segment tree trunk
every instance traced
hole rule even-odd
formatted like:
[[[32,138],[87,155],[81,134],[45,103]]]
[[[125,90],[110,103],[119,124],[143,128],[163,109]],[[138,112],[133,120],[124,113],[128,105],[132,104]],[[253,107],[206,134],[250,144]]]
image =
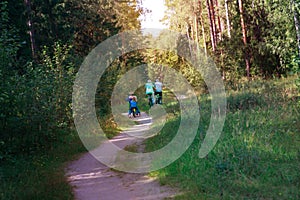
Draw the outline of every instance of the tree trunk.
[[[223,31],[221,22],[220,13],[220,9],[219,5],[218,0],[215,0],[215,3],[217,15],[218,24],[219,34],[219,39],[221,42],[222,38],[222,33]]]
[[[194,0],[193,2],[194,6],[193,4],[194,10],[194,25],[195,37],[197,48],[197,52],[198,52],[200,48],[199,47],[199,41],[200,43],[199,36],[199,31],[198,33],[199,27],[199,10],[197,2],[197,0]]]
[[[215,46],[217,47],[218,38],[217,36],[217,32],[216,17],[215,9],[214,6],[215,8],[214,1],[215,0],[210,0],[210,5],[211,15],[213,26],[213,30],[214,36]]]
[[[26,7],[27,17],[28,17],[27,22],[27,23],[29,30],[30,39],[31,45],[31,49],[32,57],[35,61],[36,55],[36,50],[35,35],[33,25],[32,19],[31,2],[30,0],[24,0],[24,3]]]
[[[299,13],[298,13],[296,8],[295,7],[296,5],[295,0],[291,0],[291,2],[293,6],[294,21],[295,25],[296,33],[297,37],[298,53],[299,59],[300,57],[300,28]]]
[[[199,39],[198,35],[199,37],[198,30],[198,18],[196,13],[195,11],[194,18],[194,23],[195,35],[195,39],[197,43],[197,52],[199,49]]]
[[[243,9],[242,0],[238,0],[239,6],[240,15],[241,25],[242,29],[243,41],[246,46],[247,42],[247,35],[246,28],[244,20],[244,16],[243,16],[244,14]]]
[[[191,44],[191,39],[189,33],[189,26],[187,23],[186,28],[186,33],[189,45],[189,49],[190,53],[189,55],[191,59],[194,59],[190,56],[194,55],[192,54],[193,50]]]
[[[245,48],[245,57],[246,69],[246,73],[249,80],[250,77],[250,63],[249,54],[247,48],[248,48],[247,45],[247,33],[245,24],[244,20],[244,16],[242,0],[238,0],[240,15],[241,24],[243,37],[243,41]]]
[[[207,55],[207,49],[206,40],[206,36],[205,31],[203,18],[202,16],[203,12],[202,8],[202,4],[201,0],[198,0],[199,10],[199,17],[201,25],[202,36],[203,38],[203,43],[206,57]]]
[[[210,8],[210,4],[209,0],[206,0],[207,9],[208,11],[208,15],[210,27],[210,31],[212,46],[212,50],[215,51],[216,49],[215,33],[214,32],[214,25],[212,17],[211,9]]]
[[[225,0],[225,10],[226,16],[227,30],[228,37],[231,38],[231,28],[229,15],[228,0]]]

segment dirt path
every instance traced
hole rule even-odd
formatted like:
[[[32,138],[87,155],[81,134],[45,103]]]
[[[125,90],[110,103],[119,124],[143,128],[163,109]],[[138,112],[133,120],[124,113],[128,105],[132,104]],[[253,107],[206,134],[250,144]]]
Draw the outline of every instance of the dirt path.
[[[167,198],[167,197],[171,199],[175,194],[175,190],[166,186],[161,186],[158,181],[150,177],[145,174],[125,173],[112,170],[108,167],[97,160],[89,153],[86,153],[77,160],[73,162],[68,166],[66,175],[70,183],[73,187],[75,198],[77,200],[157,200]],[[142,140],[131,137],[124,131],[118,136],[112,139],[111,142],[124,149],[126,146],[134,144],[140,144]],[[128,131],[131,135],[133,131],[139,132],[139,130],[145,130],[152,120],[143,112],[142,116],[138,118],[141,123]]]

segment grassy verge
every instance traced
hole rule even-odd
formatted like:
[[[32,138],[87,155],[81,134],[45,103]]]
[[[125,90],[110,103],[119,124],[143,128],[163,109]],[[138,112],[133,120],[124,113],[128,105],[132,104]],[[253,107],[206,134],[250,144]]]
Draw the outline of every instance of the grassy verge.
[[[300,138],[299,105],[297,105],[298,92],[295,88],[294,79],[287,79],[274,81],[258,81],[240,84],[235,90],[228,90],[228,112],[222,134],[217,144],[205,159],[199,159],[198,152],[203,137],[208,127],[210,116],[210,102],[208,97],[200,96],[201,108],[200,126],[195,140],[188,150],[177,160],[169,166],[154,173],[160,180],[162,184],[175,185],[183,190],[184,194],[176,198],[179,199],[300,199],[300,193]],[[147,151],[151,151],[163,146],[174,137],[177,131],[179,116],[169,114],[169,120],[159,135],[147,141]]]
[[[0,199],[10,200],[15,199],[29,200],[52,199],[73,199],[72,190],[65,178],[65,169],[67,161],[74,159],[76,155],[86,151],[76,133],[62,137],[61,140],[52,145],[52,148],[41,152],[35,153],[35,155],[24,155],[15,157],[8,161],[1,163],[0,170]]]

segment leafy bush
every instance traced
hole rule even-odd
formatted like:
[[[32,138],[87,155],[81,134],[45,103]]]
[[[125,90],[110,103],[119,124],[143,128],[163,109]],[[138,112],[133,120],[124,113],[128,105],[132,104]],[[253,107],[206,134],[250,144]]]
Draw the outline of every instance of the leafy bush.
[[[26,66],[26,73],[20,74],[7,69],[7,63],[1,62],[1,72],[4,82],[2,82],[1,89],[0,103],[1,107],[0,126],[1,132],[0,141],[1,145],[0,160],[11,158],[15,155],[21,153],[31,153],[38,150],[51,147],[52,142],[59,139],[60,129],[68,128],[71,123],[71,104],[72,84],[74,77],[74,65],[70,59],[69,47],[55,44],[53,48],[53,54],[51,57],[49,51],[44,51],[44,62],[38,65],[31,63]],[[8,55],[2,56],[7,57]]]

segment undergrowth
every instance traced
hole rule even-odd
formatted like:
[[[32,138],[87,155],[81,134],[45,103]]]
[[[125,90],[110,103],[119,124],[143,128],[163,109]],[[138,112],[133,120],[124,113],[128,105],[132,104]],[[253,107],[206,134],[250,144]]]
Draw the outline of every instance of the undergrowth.
[[[78,154],[86,151],[76,133],[68,134],[59,141],[55,142],[49,150],[34,153],[34,155],[19,155],[14,157],[14,158],[1,163],[0,170],[0,199],[11,200],[38,200],[42,199],[46,200],[63,199],[73,199],[73,195],[71,186],[68,183],[65,176],[65,168],[68,161],[75,159]]]

